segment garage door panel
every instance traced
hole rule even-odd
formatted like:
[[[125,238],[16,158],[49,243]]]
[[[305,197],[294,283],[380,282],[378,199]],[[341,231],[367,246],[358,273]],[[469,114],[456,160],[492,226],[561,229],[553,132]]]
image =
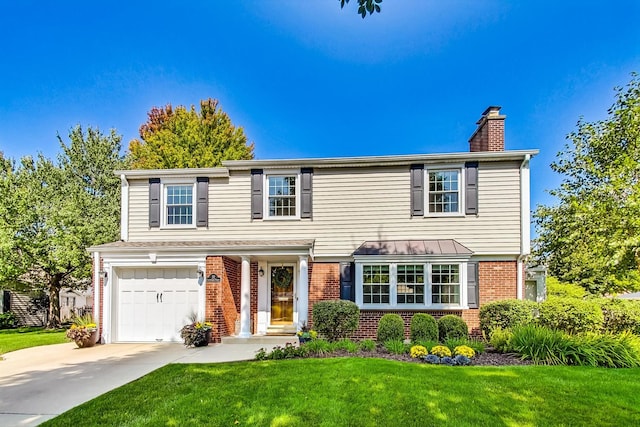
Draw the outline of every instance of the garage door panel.
[[[181,341],[179,333],[181,327],[189,321],[191,313],[197,313],[199,298],[197,279],[197,268],[151,268],[123,269],[118,272],[118,300],[119,307],[116,315],[117,319],[117,341],[140,341],[144,342],[167,341]]]

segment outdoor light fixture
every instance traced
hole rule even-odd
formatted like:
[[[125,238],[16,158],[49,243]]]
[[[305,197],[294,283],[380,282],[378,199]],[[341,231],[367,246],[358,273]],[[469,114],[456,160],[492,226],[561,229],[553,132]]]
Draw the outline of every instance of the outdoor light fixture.
[[[221,280],[221,278],[214,273],[212,273],[208,276],[207,277],[207,282],[219,283]]]
[[[104,282],[104,286],[107,286],[107,281],[108,275],[106,271],[102,270],[99,271],[99,276]]]
[[[260,277],[263,277],[265,273],[264,269],[261,267],[260,267],[258,272]]]
[[[201,286],[203,284],[204,280],[204,271],[202,270],[198,270],[198,284]]]

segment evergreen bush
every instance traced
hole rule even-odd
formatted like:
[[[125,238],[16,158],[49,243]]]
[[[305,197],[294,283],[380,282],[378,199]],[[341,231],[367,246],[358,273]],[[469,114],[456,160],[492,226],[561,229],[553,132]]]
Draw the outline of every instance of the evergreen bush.
[[[330,341],[335,341],[344,338],[346,338],[358,328],[360,311],[357,305],[353,302],[345,300],[329,300],[317,302],[313,306],[313,324],[315,329]]]
[[[377,340],[380,342],[384,342],[392,340],[403,341],[405,337],[404,330],[404,322],[400,315],[393,313],[388,313],[382,316],[378,324],[377,335]]]
[[[442,343],[450,339],[455,339],[468,338],[468,327],[465,321],[461,317],[454,315],[446,315],[438,319],[439,339]]]
[[[414,343],[418,341],[436,341],[438,338],[438,327],[437,322],[433,316],[425,313],[417,313],[412,316],[410,327],[410,340]]]
[[[534,320],[534,314],[538,308],[536,302],[525,300],[507,299],[490,302],[482,306],[479,313],[481,329],[485,338],[489,338],[493,330],[498,329],[511,329],[517,326],[531,324]]]

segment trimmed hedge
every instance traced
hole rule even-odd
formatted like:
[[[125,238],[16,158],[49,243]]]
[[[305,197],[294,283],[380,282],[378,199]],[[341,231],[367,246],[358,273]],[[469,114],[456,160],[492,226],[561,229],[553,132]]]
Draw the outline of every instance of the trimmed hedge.
[[[566,298],[550,297],[549,299],[539,304],[539,312],[538,323],[542,326],[572,334],[587,332],[596,332],[600,331],[604,323],[604,319],[602,311],[597,301],[593,300],[584,300],[572,298]]]
[[[451,339],[468,338],[469,333],[467,324],[461,317],[454,315],[446,315],[438,319],[439,340],[442,342]]]
[[[623,300],[614,298],[612,299],[604,299],[599,301],[603,316],[603,324],[602,328],[603,332],[612,333],[620,333],[627,330],[640,336],[640,301]]]
[[[385,343],[388,341],[404,341],[404,322],[400,315],[393,313],[389,313],[382,316],[378,324],[377,335],[377,341]]]
[[[345,300],[329,300],[315,303],[312,311],[314,329],[324,336],[330,341],[335,341],[344,338],[346,338],[358,328],[360,311],[357,305],[353,302]]]
[[[439,332],[437,322],[433,316],[425,313],[417,313],[412,316],[410,328],[410,340],[414,343],[418,341],[437,341]]]
[[[491,302],[483,305],[480,309],[479,315],[481,328],[485,337],[487,340],[495,329],[511,329],[517,326],[530,324],[534,322],[534,314],[537,308],[537,303],[532,301],[524,300],[508,299]]]

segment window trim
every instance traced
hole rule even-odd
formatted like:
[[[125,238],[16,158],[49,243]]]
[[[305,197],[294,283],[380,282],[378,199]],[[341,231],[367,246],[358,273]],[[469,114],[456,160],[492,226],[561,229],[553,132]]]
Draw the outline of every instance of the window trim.
[[[425,164],[424,167],[424,217],[463,217],[466,215],[465,196],[465,190],[466,186],[464,169],[466,168],[464,164]],[[429,203],[430,196],[429,173],[439,171],[455,171],[458,175],[458,212],[432,212],[431,213]]]
[[[301,199],[301,170],[272,170],[263,173],[263,213],[263,219],[271,221],[283,221],[300,220],[301,205],[300,207]],[[274,216],[270,215],[269,177],[295,177],[295,187],[296,195],[295,193],[296,213],[292,216]]]
[[[161,211],[161,229],[196,229],[197,227],[196,223],[197,207],[197,183],[195,179],[171,179],[167,180],[162,180],[161,183],[160,207]],[[168,224],[167,217],[167,187],[172,186],[179,186],[191,185],[192,189],[192,224]]]
[[[461,260],[461,259],[450,258],[434,259],[404,259],[382,260],[359,259],[355,260],[355,301],[359,308],[363,310],[437,310],[452,309],[461,310],[468,309],[467,286],[467,269],[468,259]],[[460,304],[444,304],[440,303],[436,304],[432,303],[432,265],[459,265],[460,289]],[[425,282],[424,303],[397,304],[397,265],[423,265],[425,273]],[[363,265],[389,265],[390,304],[385,304],[379,303],[373,304],[363,303]]]

